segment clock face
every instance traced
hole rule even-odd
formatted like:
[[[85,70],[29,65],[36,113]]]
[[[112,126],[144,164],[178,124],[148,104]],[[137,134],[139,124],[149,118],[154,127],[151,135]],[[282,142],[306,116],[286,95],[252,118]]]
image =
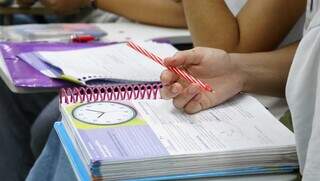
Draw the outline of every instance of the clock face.
[[[136,110],[133,108],[127,105],[115,102],[96,102],[92,103],[87,103],[79,106],[74,109],[72,113],[73,117],[80,121],[90,124],[101,125],[110,125],[123,123],[131,120],[135,118],[137,114]]]

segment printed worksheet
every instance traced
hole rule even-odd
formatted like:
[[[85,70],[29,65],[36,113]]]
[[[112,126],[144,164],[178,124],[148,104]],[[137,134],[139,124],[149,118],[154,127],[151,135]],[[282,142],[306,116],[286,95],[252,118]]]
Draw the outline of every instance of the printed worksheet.
[[[286,143],[294,144],[294,138],[293,133],[284,126],[275,118],[256,100],[252,97],[247,95],[243,95],[235,98],[224,104],[193,115],[187,114],[173,107],[171,101],[163,100],[144,100],[134,101],[135,106],[142,115],[144,119],[156,134],[161,142],[166,148],[170,154],[189,154],[202,152],[223,151],[244,149],[269,147],[282,145]]]
[[[78,132],[79,138],[88,150],[87,153],[93,161],[105,160],[114,161],[141,159],[146,159],[154,157],[160,157],[175,156],[195,154],[224,154],[228,152],[256,152],[258,149],[263,150],[277,148],[285,148],[295,145],[293,133],[284,126],[274,117],[253,97],[246,95],[239,95],[229,101],[213,108],[191,115],[183,112],[175,108],[170,100],[164,100],[160,99],[154,100],[100,101],[74,104],[68,104],[62,105],[62,115],[68,120],[75,132]]]

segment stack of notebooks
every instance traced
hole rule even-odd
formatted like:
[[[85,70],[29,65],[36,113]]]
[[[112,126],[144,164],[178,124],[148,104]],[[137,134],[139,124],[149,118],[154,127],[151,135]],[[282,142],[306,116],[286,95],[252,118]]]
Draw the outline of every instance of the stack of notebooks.
[[[159,99],[159,84],[131,84],[127,85],[117,85],[101,87],[62,89],[60,94],[62,121],[55,124],[55,128],[76,174],[79,180],[160,180],[224,176],[294,172],[298,167],[293,133],[284,126],[267,111],[259,102],[249,95],[243,94],[239,95],[225,103],[216,107],[191,115],[182,112],[174,107],[170,101]]]

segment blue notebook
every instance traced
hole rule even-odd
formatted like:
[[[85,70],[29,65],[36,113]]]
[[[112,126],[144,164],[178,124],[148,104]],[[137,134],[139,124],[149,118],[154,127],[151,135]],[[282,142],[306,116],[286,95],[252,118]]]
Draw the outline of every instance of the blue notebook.
[[[292,172],[297,171],[297,166],[282,166],[280,167],[269,167],[271,168],[263,167],[250,167],[239,169],[232,169],[216,171],[211,172],[199,173],[195,173],[179,175],[172,175],[156,177],[140,178],[135,180],[139,181],[152,180],[166,180],[189,179],[199,178],[214,177],[233,176],[248,175],[263,174],[278,173],[288,173]],[[68,157],[77,178],[82,181],[88,181],[92,180],[90,173],[87,170],[84,164],[74,146],[64,127],[63,123],[59,122],[54,123],[54,127],[57,133],[65,151]]]

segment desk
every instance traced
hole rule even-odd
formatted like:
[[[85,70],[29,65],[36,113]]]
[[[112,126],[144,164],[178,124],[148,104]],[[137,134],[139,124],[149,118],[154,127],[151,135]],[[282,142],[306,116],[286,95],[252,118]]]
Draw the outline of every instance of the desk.
[[[53,12],[44,7],[39,4],[37,4],[29,8],[22,8],[20,7],[16,4],[13,5],[8,7],[0,7],[0,15],[3,16],[3,24],[6,25],[11,25],[12,23],[13,15],[16,14],[35,15],[50,15],[54,14]]]

